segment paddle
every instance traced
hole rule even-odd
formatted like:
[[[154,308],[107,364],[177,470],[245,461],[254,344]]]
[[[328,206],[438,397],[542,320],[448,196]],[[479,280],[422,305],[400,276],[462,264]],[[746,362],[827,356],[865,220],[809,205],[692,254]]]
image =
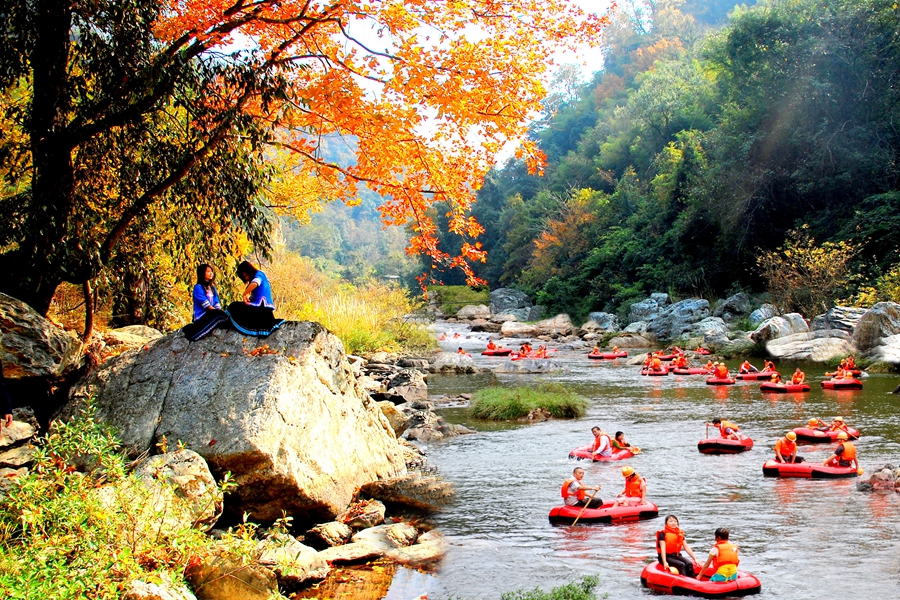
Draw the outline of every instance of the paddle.
[[[600,489],[594,491],[594,493],[589,497],[584,506],[575,519],[572,524],[574,526],[578,521],[585,511],[590,504],[596,494]]]
[[[859,436],[853,434],[846,430],[843,431],[847,433],[848,437],[852,439],[859,439]],[[816,420],[821,426],[830,428],[830,425],[824,423],[821,419],[817,418]]]
[[[709,425],[708,421],[706,424],[706,438],[704,439],[709,439],[708,431]]]

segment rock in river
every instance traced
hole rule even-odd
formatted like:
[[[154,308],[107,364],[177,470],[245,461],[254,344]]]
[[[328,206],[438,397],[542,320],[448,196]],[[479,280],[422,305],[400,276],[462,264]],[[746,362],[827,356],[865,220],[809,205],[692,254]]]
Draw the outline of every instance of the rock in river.
[[[376,404],[359,386],[346,360],[341,342],[317,323],[289,322],[265,340],[245,336],[233,330],[220,329],[199,342],[188,342],[179,331],[169,335],[144,350],[130,351],[108,362],[74,387],[62,417],[74,417],[89,396],[94,396],[98,417],[116,426],[125,445],[136,454],[153,447],[165,436],[172,445],[179,440],[205,458],[216,476],[230,471],[239,488],[226,499],[226,508],[264,521],[280,518],[283,511],[312,520],[331,520],[347,506],[357,485],[405,473],[405,462],[391,425]]]

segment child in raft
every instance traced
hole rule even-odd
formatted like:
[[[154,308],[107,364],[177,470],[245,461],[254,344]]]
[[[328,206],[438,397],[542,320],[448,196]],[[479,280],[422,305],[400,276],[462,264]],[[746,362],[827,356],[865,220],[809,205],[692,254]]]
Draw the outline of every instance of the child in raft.
[[[723,420],[717,417],[713,419],[712,423],[706,422],[707,426],[711,425],[719,429],[720,435],[723,438],[735,440],[739,440],[743,438],[743,436],[740,432],[738,425],[726,420]]]
[[[729,542],[729,531],[724,528],[717,528],[715,532],[715,543],[710,550],[708,558],[696,576],[698,580],[702,577],[708,566],[712,563],[714,574],[708,579],[712,582],[719,582],[723,583],[735,580],[738,576],[737,567],[739,563],[738,548]]]
[[[685,540],[684,532],[679,527],[679,521],[675,515],[666,516],[664,529],[656,532],[656,548],[659,562],[669,571],[689,577],[694,577],[694,563],[700,564],[692,550]],[[681,555],[682,547],[694,562],[689,561]]]
[[[646,503],[646,480],[630,466],[626,466],[622,468],[622,474],[625,478],[625,486],[623,492],[617,495],[613,506],[638,506]]]
[[[640,448],[632,446],[625,440],[623,431],[617,431],[612,441],[612,445],[613,449],[618,451],[625,450],[630,450],[633,454],[637,455],[641,452]]]
[[[593,508],[597,508],[601,507],[603,503],[600,498],[593,497],[588,499],[585,491],[594,491],[595,493],[600,490],[601,485],[591,486],[586,486],[582,482],[585,473],[584,469],[580,467],[576,467],[573,471],[573,478],[568,479],[563,483],[561,491],[565,504],[569,506]]]
[[[779,373],[775,372],[774,372],[771,377],[770,379],[771,383],[779,384],[782,383],[782,379]]]

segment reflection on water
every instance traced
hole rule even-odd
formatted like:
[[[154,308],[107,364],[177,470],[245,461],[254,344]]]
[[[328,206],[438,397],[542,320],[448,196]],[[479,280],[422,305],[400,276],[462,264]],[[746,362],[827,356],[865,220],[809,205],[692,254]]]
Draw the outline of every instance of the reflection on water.
[[[552,421],[536,425],[484,424],[470,420],[462,409],[447,411],[446,418],[475,427],[480,433],[431,446],[430,459],[457,488],[457,502],[437,517],[439,528],[448,536],[451,547],[428,598],[498,598],[505,591],[538,586],[548,589],[590,574],[601,575],[601,590],[615,599],[651,597],[639,582],[640,570],[655,557],[653,533],[662,527],[664,514],[677,514],[696,554],[701,558],[713,543],[713,530],[727,526],[741,551],[743,568],[756,574],[764,584],[760,598],[820,599],[837,597],[851,589],[855,597],[900,598],[900,494],[862,494],[855,490],[856,480],[809,481],[763,478],[761,467],[780,435],[814,417],[829,418],[839,414],[864,434],[858,444],[861,464],[869,472],[885,463],[900,464],[900,415],[896,414],[897,397],[890,394],[899,378],[880,374],[867,378],[862,392],[823,392],[817,385],[822,366],[802,365],[811,378],[812,392],[799,395],[762,395],[756,382],[739,382],[734,386],[706,386],[702,376],[640,377],[636,368],[605,361],[589,362],[580,355],[558,356],[572,367],[571,373],[543,378],[568,383],[591,400],[587,416],[577,421]],[[569,450],[590,441],[589,428],[596,423],[612,433],[618,429],[645,452],[627,462],[648,479],[648,497],[660,507],[659,519],[621,525],[551,526],[546,518],[550,508],[561,502],[559,486],[576,464],[566,458]],[[695,443],[705,435],[705,422],[717,416],[735,420],[756,442],[754,449],[741,455],[709,456],[699,454]],[[470,392],[487,385],[529,385],[538,377],[481,374],[468,376],[429,376],[431,394]],[[624,487],[619,463],[584,463],[587,484],[601,483],[600,497],[611,498]],[[831,444],[800,446],[800,453],[811,461],[822,461],[830,454]]]

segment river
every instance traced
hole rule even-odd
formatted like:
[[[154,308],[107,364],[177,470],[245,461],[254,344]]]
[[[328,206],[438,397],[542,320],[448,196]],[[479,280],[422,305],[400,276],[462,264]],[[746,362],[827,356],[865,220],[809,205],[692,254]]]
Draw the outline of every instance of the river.
[[[589,361],[582,352],[558,353],[571,372],[539,378],[568,384],[590,400],[586,416],[577,420],[553,420],[539,424],[487,423],[470,419],[463,408],[443,411],[448,420],[473,427],[480,432],[429,446],[430,462],[457,488],[456,502],[434,518],[451,545],[437,577],[428,581],[429,600],[497,598],[506,591],[537,586],[547,590],[587,575],[600,575],[600,591],[613,599],[646,598],[653,594],[640,586],[640,571],[655,558],[653,533],[662,527],[664,514],[676,514],[696,555],[704,561],[717,527],[727,527],[741,554],[741,569],[756,574],[763,584],[759,598],[821,599],[848,596],[871,598],[900,598],[900,493],[863,494],[855,490],[856,479],[806,480],[763,478],[761,467],[780,435],[814,417],[843,416],[848,424],[861,430],[858,458],[868,473],[886,463],[900,464],[900,398],[890,393],[900,382],[893,374],[866,377],[864,391],[828,392],[818,386],[825,368],[816,364],[799,365],[808,373],[812,391],[804,395],[763,395],[754,381],[727,387],[707,387],[703,376],[641,377],[637,367],[610,361]],[[659,505],[660,518],[627,525],[550,526],[547,517],[550,508],[561,503],[559,488],[577,463],[566,458],[569,450],[591,442],[590,427],[596,423],[609,432],[624,431],[629,442],[644,449],[638,457],[618,463],[584,463],[586,484],[602,484],[602,498],[611,498],[624,487],[620,467],[628,463],[647,479],[648,499]],[[698,453],[696,442],[706,436],[705,422],[717,416],[737,422],[755,441],[754,449],[741,455],[711,456]],[[538,375],[430,375],[429,394],[471,392],[488,385],[533,386]],[[830,454],[831,444],[799,446],[799,455],[821,462]],[[507,359],[476,357],[480,364]],[[465,340],[473,352],[480,342]],[[734,371],[739,361],[727,362]]]

